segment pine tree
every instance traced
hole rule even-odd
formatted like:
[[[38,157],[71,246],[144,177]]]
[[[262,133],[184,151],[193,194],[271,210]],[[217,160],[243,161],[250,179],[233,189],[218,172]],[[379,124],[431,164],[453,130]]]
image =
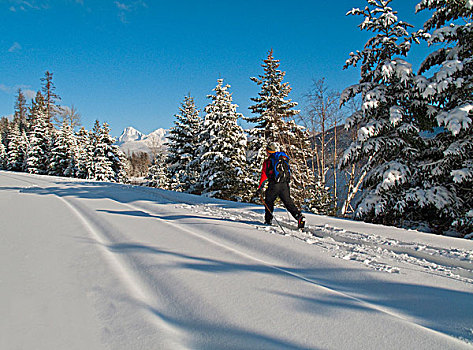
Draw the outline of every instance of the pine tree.
[[[114,145],[115,139],[110,134],[110,129],[107,123],[103,123],[101,128],[97,120],[92,135],[92,142],[89,144],[94,146],[94,150],[91,165],[93,173],[88,176],[91,178],[101,181],[122,182],[126,182],[127,178],[125,166],[126,159],[125,155],[121,151],[118,146]]]
[[[148,174],[146,178],[148,181],[148,186],[158,188],[164,189],[168,188],[168,178],[166,172],[167,169],[166,164],[167,157],[163,151],[157,153],[155,158],[154,158],[150,167],[149,166]]]
[[[271,48],[262,66],[264,70],[264,74],[250,79],[261,87],[258,97],[250,99],[256,103],[249,108],[255,116],[244,118],[251,123],[256,124],[252,129],[248,130],[248,162],[249,174],[251,182],[249,191],[254,193],[254,188],[258,187],[261,170],[261,166],[266,156],[265,148],[268,143],[274,142],[285,147],[287,140],[282,140],[281,133],[281,129],[288,129],[285,125],[285,120],[291,120],[300,111],[292,109],[298,104],[287,98],[291,90],[289,83],[283,83],[285,72],[278,69],[280,65],[280,61],[273,58],[273,51]]]
[[[38,91],[35,97],[32,101],[30,109],[28,114],[27,115],[27,132],[28,132],[32,131],[33,127],[36,123],[36,119],[40,116],[45,116],[47,112],[46,104],[45,103],[44,98],[40,91]]]
[[[7,156],[6,149],[2,141],[2,137],[0,132],[0,169],[6,169],[7,161]]]
[[[50,148],[50,135],[46,117],[46,116],[41,113],[35,118],[35,124],[32,125],[32,131],[28,134],[29,146],[26,155],[26,171],[35,174],[46,174],[49,166]]]
[[[10,130],[8,136],[7,161],[7,170],[16,171],[23,171],[24,167],[26,152],[23,146],[22,139],[19,129],[19,124],[12,123],[9,128]]]
[[[310,158],[310,150],[309,135],[305,129],[295,123],[294,118],[300,111],[293,109],[298,104],[287,98],[291,90],[289,83],[283,81],[286,73],[278,69],[280,64],[279,60],[274,59],[272,50],[270,50],[267,57],[262,65],[265,73],[258,78],[254,77],[250,79],[262,87],[257,98],[250,99],[256,103],[249,107],[254,116],[245,118],[248,122],[257,124],[249,130],[248,163],[252,191],[258,186],[261,172],[261,166],[266,156],[265,148],[268,143],[275,142],[281,150],[286,152],[291,159],[292,186],[291,191],[295,201],[298,205],[302,205],[311,194],[309,190],[315,181],[313,174],[307,166],[307,162]]]
[[[49,174],[52,175],[59,176],[74,177],[77,171],[75,154],[76,150],[76,141],[70,125],[65,121],[62,126],[53,145],[51,152],[51,158],[49,168]]]
[[[77,161],[77,171],[76,175],[78,178],[85,179],[89,178],[90,170],[88,170],[92,168],[92,164],[93,148],[90,143],[91,137],[89,132],[83,127],[77,132],[76,138],[77,142],[77,146],[75,149],[75,154],[74,156]]]
[[[310,195],[305,199],[304,204],[305,209],[309,211],[317,214],[326,215],[335,215],[336,207],[335,202],[330,193],[328,187],[324,186],[324,183],[320,179],[312,183],[307,189],[307,191]]]
[[[432,105],[428,105],[425,93],[419,90],[426,83],[425,78],[413,74],[411,65],[399,56],[405,56],[409,50],[412,40],[418,41],[419,34],[409,35],[407,29],[412,26],[397,19],[396,13],[388,5],[390,1],[382,1],[378,2],[370,0],[371,10],[367,6],[364,10],[354,9],[348,13],[366,17],[359,28],[379,33],[368,41],[363,52],[352,53],[344,68],[362,62],[360,83],[346,89],[342,97],[342,104],[360,93],[363,99],[362,113],[355,113],[352,117],[347,119],[347,126],[359,125],[357,139],[344,154],[341,164],[348,167],[360,160],[365,163],[364,168],[363,196],[356,212],[357,216],[367,221],[377,222],[386,224],[412,227],[418,223],[427,222],[431,224],[436,220],[444,220],[446,214],[456,207],[453,194],[448,188],[434,182],[425,162],[431,155],[438,153],[428,138],[423,136],[423,132],[430,130],[435,124],[432,119]]]
[[[242,128],[236,123],[242,115],[236,112],[237,105],[232,103],[232,95],[228,92],[229,85],[223,86],[223,79],[219,79],[218,84],[214,90],[215,94],[207,97],[213,101],[205,107],[205,116],[200,141],[201,145],[200,150],[201,176],[199,181],[203,189],[203,194],[210,197],[233,200],[241,200],[247,185],[246,170],[246,137]]]
[[[113,181],[115,178],[115,173],[112,167],[112,162],[108,154],[111,150],[110,147],[113,143],[109,134],[108,126],[105,123],[101,129],[99,126],[97,131],[97,125],[98,121],[96,121],[96,125],[94,127],[94,135],[96,138],[96,142],[92,160],[93,175],[93,179],[101,181]]]
[[[434,138],[430,140],[426,160],[421,164],[423,172],[430,175],[424,181],[437,191],[438,195],[432,200],[432,195],[424,189],[411,193],[425,202],[424,207],[433,207],[432,216],[435,228],[442,232],[453,228],[465,234],[473,233],[473,33],[473,1],[422,0],[416,7],[417,12],[427,10],[434,11],[430,19],[425,22],[424,28],[417,33],[431,45],[436,45],[440,48],[429,54],[422,64],[418,74],[432,73],[432,77],[419,76],[416,87],[418,93],[429,102],[428,116],[440,127]]]
[[[194,99],[190,96],[186,96],[180,108],[180,114],[175,115],[176,120],[169,133],[168,152],[167,165],[168,163],[168,178],[170,179],[171,189],[188,192],[194,188],[199,176],[199,164],[195,161],[198,157],[199,136],[202,128],[202,121],[195,106]]]
[[[18,89],[18,93],[17,98],[15,104],[15,110],[13,120],[13,122],[19,125],[20,132],[24,131],[22,130],[27,130],[27,117],[28,109],[26,103],[26,99],[21,89]]]
[[[52,80],[54,74],[46,70],[45,75],[42,79],[41,77],[42,86],[42,90],[44,98],[45,105],[46,111],[46,120],[48,126],[51,130],[53,126],[52,121],[55,116],[58,112],[58,109],[56,105],[56,101],[62,99],[55,93],[55,86]]]

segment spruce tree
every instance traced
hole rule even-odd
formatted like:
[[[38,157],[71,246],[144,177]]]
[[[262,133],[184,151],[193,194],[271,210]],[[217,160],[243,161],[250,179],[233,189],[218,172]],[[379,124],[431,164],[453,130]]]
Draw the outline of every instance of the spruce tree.
[[[205,115],[200,142],[200,156],[201,172],[199,181],[206,196],[232,200],[241,200],[247,185],[246,168],[246,137],[242,128],[236,123],[242,115],[236,112],[237,105],[232,103],[232,95],[228,92],[230,85],[223,85],[223,79],[219,79],[218,84],[214,90],[215,94],[207,97],[213,101],[205,107]]]
[[[41,78],[42,86],[42,90],[44,98],[45,105],[46,111],[46,121],[49,128],[52,129],[53,127],[52,121],[55,116],[58,112],[58,109],[56,105],[57,100],[61,99],[55,92],[56,88],[53,82],[53,73],[46,71],[45,76]]]
[[[310,157],[310,150],[309,135],[305,129],[295,123],[294,118],[300,111],[294,109],[298,104],[287,98],[292,89],[288,83],[283,81],[286,73],[278,69],[281,61],[274,59],[272,50],[270,50],[267,57],[262,65],[265,74],[250,79],[262,87],[257,97],[251,99],[255,104],[249,107],[254,116],[245,118],[248,122],[256,124],[253,128],[249,130],[248,157],[248,163],[251,185],[251,193],[258,186],[260,177],[262,164],[266,156],[265,148],[268,143],[274,142],[279,146],[280,150],[286,152],[291,159],[292,186],[291,191],[295,201],[298,205],[302,205],[312,195],[308,191],[316,180],[307,165],[307,161]]]
[[[46,174],[49,166],[50,148],[50,135],[46,115],[40,113],[35,120],[35,124],[32,125],[32,129],[28,136],[29,144],[26,156],[26,171],[35,174]]]
[[[396,13],[388,5],[391,1],[368,1],[372,8],[367,7],[363,10],[354,9],[348,13],[365,17],[360,29],[372,31],[377,34],[366,43],[364,51],[352,53],[344,68],[362,62],[360,83],[346,89],[342,97],[342,104],[359,94],[363,97],[362,113],[356,113],[346,121],[348,126],[358,126],[358,137],[344,154],[341,165],[346,166],[352,165],[361,160],[365,164],[363,170],[364,176],[362,199],[356,210],[356,216],[368,221],[392,225],[412,227],[427,222],[431,225],[438,220],[443,221],[456,206],[453,193],[448,187],[440,185],[434,181],[428,168],[432,155],[438,153],[431,139],[424,134],[436,125],[432,117],[433,108],[421,87],[426,84],[426,78],[413,74],[411,65],[399,56],[405,56],[409,50],[413,40],[417,42],[420,34],[416,33],[409,36],[408,29],[411,25],[398,20]]]
[[[158,188],[164,189],[168,188],[168,178],[166,172],[167,168],[166,163],[167,158],[165,152],[159,151],[161,152],[157,152],[156,156],[153,160],[151,166],[149,167],[148,174],[146,178],[148,181],[148,186]]]
[[[77,170],[76,177],[83,179],[89,178],[90,170],[92,166],[93,149],[90,143],[91,137],[89,132],[83,127],[76,133],[77,146],[75,149],[75,154],[74,156],[77,161]]]
[[[77,171],[76,158],[75,159],[76,145],[76,141],[72,131],[72,127],[65,121],[62,126],[56,138],[51,151],[51,156],[49,168],[49,174],[52,175],[59,176],[74,177]]]
[[[22,139],[19,128],[19,124],[12,123],[9,128],[10,130],[8,136],[7,161],[7,170],[16,171],[23,171],[24,167],[26,152],[24,148],[22,143]]]
[[[192,191],[199,176],[199,165],[196,161],[198,154],[199,138],[202,126],[202,121],[196,108],[194,100],[191,96],[186,96],[179,109],[180,113],[175,115],[176,120],[174,123],[174,127],[170,130],[168,138],[168,156],[167,160],[168,168],[167,173],[171,184],[171,189],[188,192]]]
[[[111,151],[110,147],[113,142],[111,142],[108,127],[104,122],[104,126],[101,128],[97,120],[94,126],[94,131],[93,138],[96,138],[93,156],[92,158],[93,178],[94,180],[105,181],[113,181],[115,177],[115,174],[112,167],[112,161],[108,155],[109,151]]]
[[[27,115],[27,130],[28,134],[31,130],[32,132],[33,125],[37,124],[36,123],[36,119],[37,119],[39,115],[44,116],[47,114],[47,110],[43,95],[40,91],[38,91],[35,97],[32,101],[29,111]]]
[[[89,144],[94,145],[94,150],[92,158],[93,179],[101,181],[122,182],[122,183],[127,181],[127,177],[125,167],[126,158],[117,145],[114,145],[115,139],[110,134],[110,129],[107,123],[103,123],[102,127],[100,127],[98,121],[96,121],[92,135],[92,142]]]
[[[19,125],[20,132],[24,131],[22,130],[27,130],[27,116],[28,110],[26,102],[26,99],[21,89],[18,89],[18,93],[17,98],[15,102],[15,109],[14,113],[13,122]]]
[[[6,169],[7,160],[7,156],[6,149],[2,141],[2,137],[0,133],[0,169]]]
[[[430,74],[430,77],[420,76],[416,85],[417,92],[429,102],[428,115],[438,127],[434,138],[429,138],[429,152],[426,152],[426,159],[420,164],[425,175],[424,182],[429,184],[430,189],[435,189],[435,196],[425,188],[412,192],[412,196],[422,199],[425,208],[430,210],[434,228],[439,231],[454,229],[464,234],[473,233],[473,30],[473,1],[422,0],[416,7],[417,12],[427,10],[433,11],[431,16],[417,34],[428,42],[429,46],[435,45],[439,48],[428,55],[420,67],[419,74]]]
[[[265,148],[268,143],[273,142],[285,147],[285,141],[281,137],[281,130],[286,129],[285,120],[291,120],[300,111],[292,109],[298,105],[287,98],[291,90],[289,83],[283,81],[286,73],[278,69],[281,62],[273,57],[273,51],[271,48],[262,66],[265,74],[250,78],[254,82],[261,87],[258,97],[250,99],[256,103],[248,108],[255,114],[250,117],[245,117],[245,120],[256,125],[248,131],[249,136],[248,141],[248,160],[249,176],[251,181],[249,191],[254,193],[254,188],[258,187],[262,164],[266,156]]]

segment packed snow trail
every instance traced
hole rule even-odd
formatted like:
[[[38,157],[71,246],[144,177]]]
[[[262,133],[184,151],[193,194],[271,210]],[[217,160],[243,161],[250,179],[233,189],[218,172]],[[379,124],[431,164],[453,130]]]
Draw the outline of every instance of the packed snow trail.
[[[0,172],[1,267],[0,282],[0,312],[4,315],[0,329],[0,348],[137,349],[374,349],[384,348],[449,349],[473,348],[473,299],[472,258],[473,242],[311,215],[306,215],[310,232],[289,231],[286,237],[276,228],[261,226],[263,207],[216,200],[159,190],[120,185],[5,172]],[[289,224],[283,213],[278,212],[280,220]]]

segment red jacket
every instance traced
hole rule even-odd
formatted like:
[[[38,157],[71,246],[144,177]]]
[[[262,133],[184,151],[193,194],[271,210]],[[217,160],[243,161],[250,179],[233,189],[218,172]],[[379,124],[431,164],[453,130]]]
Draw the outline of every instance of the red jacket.
[[[264,162],[262,167],[262,171],[260,181],[259,187],[260,189],[269,178],[271,174],[270,174],[272,171],[271,162],[270,158],[267,158]]]

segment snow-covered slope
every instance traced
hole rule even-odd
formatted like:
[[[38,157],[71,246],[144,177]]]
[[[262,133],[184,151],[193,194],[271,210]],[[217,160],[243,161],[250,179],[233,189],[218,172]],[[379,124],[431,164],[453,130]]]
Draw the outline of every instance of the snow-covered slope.
[[[431,235],[387,227],[307,214],[308,232],[292,230],[294,223],[283,210],[278,210],[276,216],[284,228],[262,226],[263,206],[224,201],[154,189],[0,171],[0,314],[0,349],[325,349],[473,349],[473,241]]]
[[[147,153],[152,154],[151,148],[158,147],[165,148],[164,144],[165,144],[168,130],[160,128],[154,131],[147,135],[144,134],[132,127],[126,127],[118,139],[116,143],[125,154],[143,152]]]

